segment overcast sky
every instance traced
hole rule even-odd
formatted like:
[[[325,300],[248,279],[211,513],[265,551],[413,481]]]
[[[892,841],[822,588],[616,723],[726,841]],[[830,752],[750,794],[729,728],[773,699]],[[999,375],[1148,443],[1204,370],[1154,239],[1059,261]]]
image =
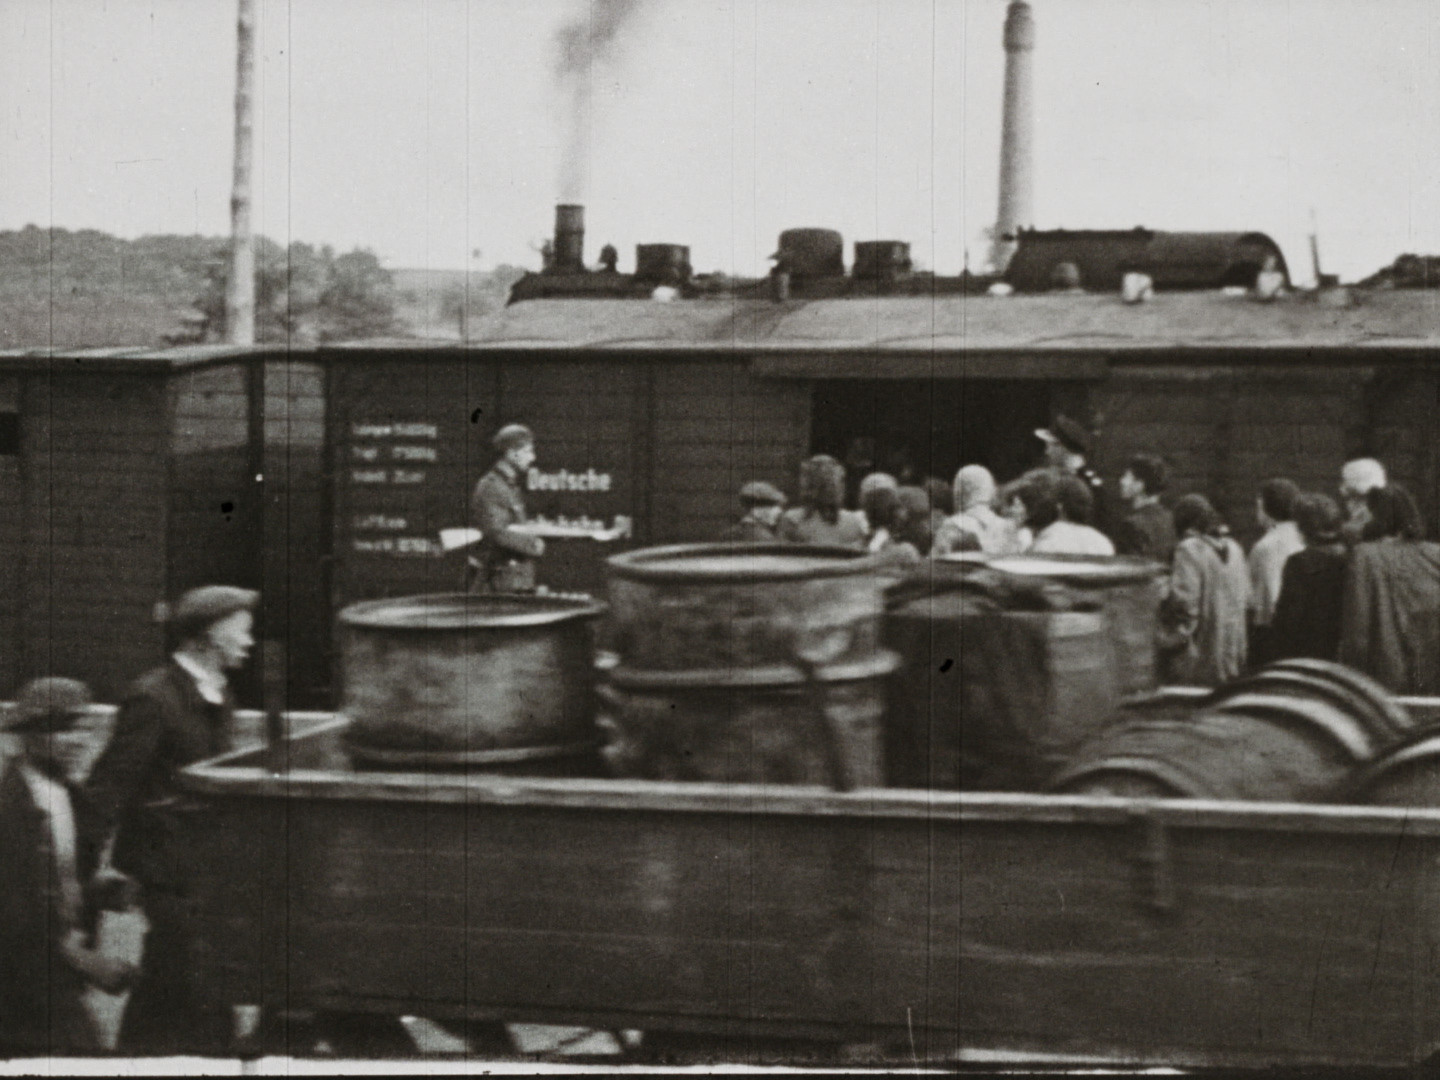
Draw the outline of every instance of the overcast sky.
[[[984,261],[996,201],[1004,0],[638,0],[610,55],[590,67],[587,257],[613,241],[628,269],[636,242],[688,242],[696,269],[763,273],[780,228],[828,225],[854,239],[909,239],[919,262],[949,274]],[[1440,2],[1430,0],[1036,0],[1036,225],[1266,230],[1280,242],[1298,278],[1309,278],[1309,211],[1317,212],[1324,269],[1358,278],[1407,251],[1440,252]],[[534,265],[558,198],[570,100],[556,81],[557,30],[593,9],[583,0],[260,0],[254,228],[275,239],[373,248],[390,267]],[[29,224],[97,228],[129,238],[153,232],[226,234],[233,155],[234,0],[3,0],[0,4],[0,230]]]

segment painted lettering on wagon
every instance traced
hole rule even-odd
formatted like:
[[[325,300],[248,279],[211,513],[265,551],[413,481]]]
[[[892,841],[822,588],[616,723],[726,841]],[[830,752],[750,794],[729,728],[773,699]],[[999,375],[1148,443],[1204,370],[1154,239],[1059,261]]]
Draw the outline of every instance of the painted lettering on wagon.
[[[527,473],[526,486],[528,491],[574,492],[607,492],[611,490],[612,478],[609,473],[598,473],[592,468],[582,473],[568,471],[564,469],[548,472],[532,467]]]
[[[352,436],[358,438],[381,438],[438,439],[438,429],[437,425],[426,423],[382,423],[358,421],[351,424]]]

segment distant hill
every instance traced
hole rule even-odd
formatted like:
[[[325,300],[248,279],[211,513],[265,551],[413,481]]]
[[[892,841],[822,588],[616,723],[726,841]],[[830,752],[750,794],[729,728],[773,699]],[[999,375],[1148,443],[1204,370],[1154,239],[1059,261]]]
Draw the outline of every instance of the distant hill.
[[[0,347],[161,346],[195,317],[194,301],[205,291],[207,265],[224,258],[224,240],[197,236],[151,236],[128,242],[94,230],[42,229],[32,225],[21,230],[0,232]]]
[[[137,346],[159,347],[193,336],[204,315],[200,305],[214,300],[215,276],[224,268],[229,240],[220,237],[161,235],[126,241],[95,230],[42,229],[32,225],[17,231],[0,231],[0,348]],[[396,316],[402,335],[453,340],[460,338],[461,313],[467,309],[471,321],[504,305],[510,286],[523,272],[510,266],[491,271],[389,270]]]
[[[503,265],[492,271],[475,271],[424,269],[396,269],[391,272],[398,298],[396,315],[416,337],[455,340],[462,339],[464,327],[501,308],[506,304],[511,286],[524,274],[524,269]]]

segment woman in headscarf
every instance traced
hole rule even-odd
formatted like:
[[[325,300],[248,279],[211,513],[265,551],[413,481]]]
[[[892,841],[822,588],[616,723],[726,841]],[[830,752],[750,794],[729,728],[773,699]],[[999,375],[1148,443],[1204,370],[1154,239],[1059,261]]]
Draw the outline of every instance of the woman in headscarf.
[[[1412,496],[1399,484],[1372,489],[1365,495],[1368,518],[1352,553],[1344,588],[1340,661],[1370,675],[1395,694],[1440,695],[1440,545],[1423,540],[1420,515]]]
[[[1214,686],[1237,677],[1245,664],[1247,648],[1248,567],[1243,551],[1209,501],[1203,495],[1193,494],[1178,500],[1173,512],[1178,542],[1169,585],[1169,594],[1162,608],[1162,641],[1170,680],[1181,684]]]
[[[1022,549],[1016,523],[996,512],[993,507],[997,494],[994,476],[982,465],[966,465],[957,472],[953,483],[954,503],[959,512],[946,519],[936,536],[932,554],[941,555],[963,550],[975,550],[997,555],[1016,554]]]
[[[1304,548],[1288,557],[1283,566],[1281,584],[1271,624],[1270,644],[1273,661],[1301,657],[1336,661],[1338,654],[1342,622],[1342,601],[1348,553],[1341,534],[1342,514],[1335,501],[1322,493],[1303,493],[1294,500],[1292,511]]]
[[[800,543],[834,545],[864,548],[868,531],[862,515],[842,509],[845,486],[845,470],[838,460],[827,455],[818,455],[801,464],[798,486],[798,505],[786,511],[780,521],[778,532],[781,540]]]

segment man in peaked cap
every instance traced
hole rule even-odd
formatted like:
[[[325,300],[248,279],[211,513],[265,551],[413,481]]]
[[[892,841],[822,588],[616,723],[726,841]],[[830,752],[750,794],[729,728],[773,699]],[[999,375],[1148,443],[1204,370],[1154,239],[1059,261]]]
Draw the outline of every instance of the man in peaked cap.
[[[532,592],[535,588],[535,560],[542,556],[545,549],[543,540],[513,528],[527,520],[522,492],[525,474],[536,459],[534,433],[523,424],[510,424],[500,429],[491,441],[500,456],[494,466],[476,485],[470,504],[472,523],[482,534],[477,572],[471,582],[471,590],[489,592]]]
[[[1086,463],[1091,444],[1091,435],[1082,425],[1066,416],[1058,415],[1050,427],[1036,430],[1035,434],[1045,445],[1044,457],[1046,465],[1067,471],[1083,482],[1089,488],[1093,501],[1092,524],[1105,532],[1105,508],[1103,479]]]
[[[751,481],[742,486],[738,496],[743,512],[741,518],[722,535],[722,540],[729,542],[765,543],[778,541],[777,525],[787,502],[785,495],[776,487],[764,481]]]
[[[94,810],[91,842],[100,849],[113,840],[114,866],[139,880],[145,892],[144,909],[150,928],[145,947],[144,973],[128,1004],[120,1033],[120,1050],[133,1054],[222,1053],[229,1045],[231,1030],[228,1006],[207,999],[202,990],[191,906],[192,880],[179,840],[198,805],[178,785],[177,775],[185,766],[226,751],[235,706],[227,675],[244,664],[253,645],[253,612],[260,596],[251,590],[221,584],[191,589],[173,606],[159,605],[157,615],[169,628],[177,647],[166,663],[141,677],[127,691],[118,711],[112,739],[92,771],[86,788]]]
[[[138,972],[131,963],[102,954],[94,945],[88,909],[95,897],[84,889],[96,865],[96,849],[84,843],[76,824],[84,812],[83,798],[72,787],[72,769],[89,741],[81,721],[91,698],[84,684],[63,677],[32,680],[21,692],[5,730],[20,741],[20,754],[7,762],[0,783],[0,863],[6,876],[0,895],[0,1055],[94,1053],[102,1048],[98,1032],[81,996],[90,984],[112,993],[126,989]]]

